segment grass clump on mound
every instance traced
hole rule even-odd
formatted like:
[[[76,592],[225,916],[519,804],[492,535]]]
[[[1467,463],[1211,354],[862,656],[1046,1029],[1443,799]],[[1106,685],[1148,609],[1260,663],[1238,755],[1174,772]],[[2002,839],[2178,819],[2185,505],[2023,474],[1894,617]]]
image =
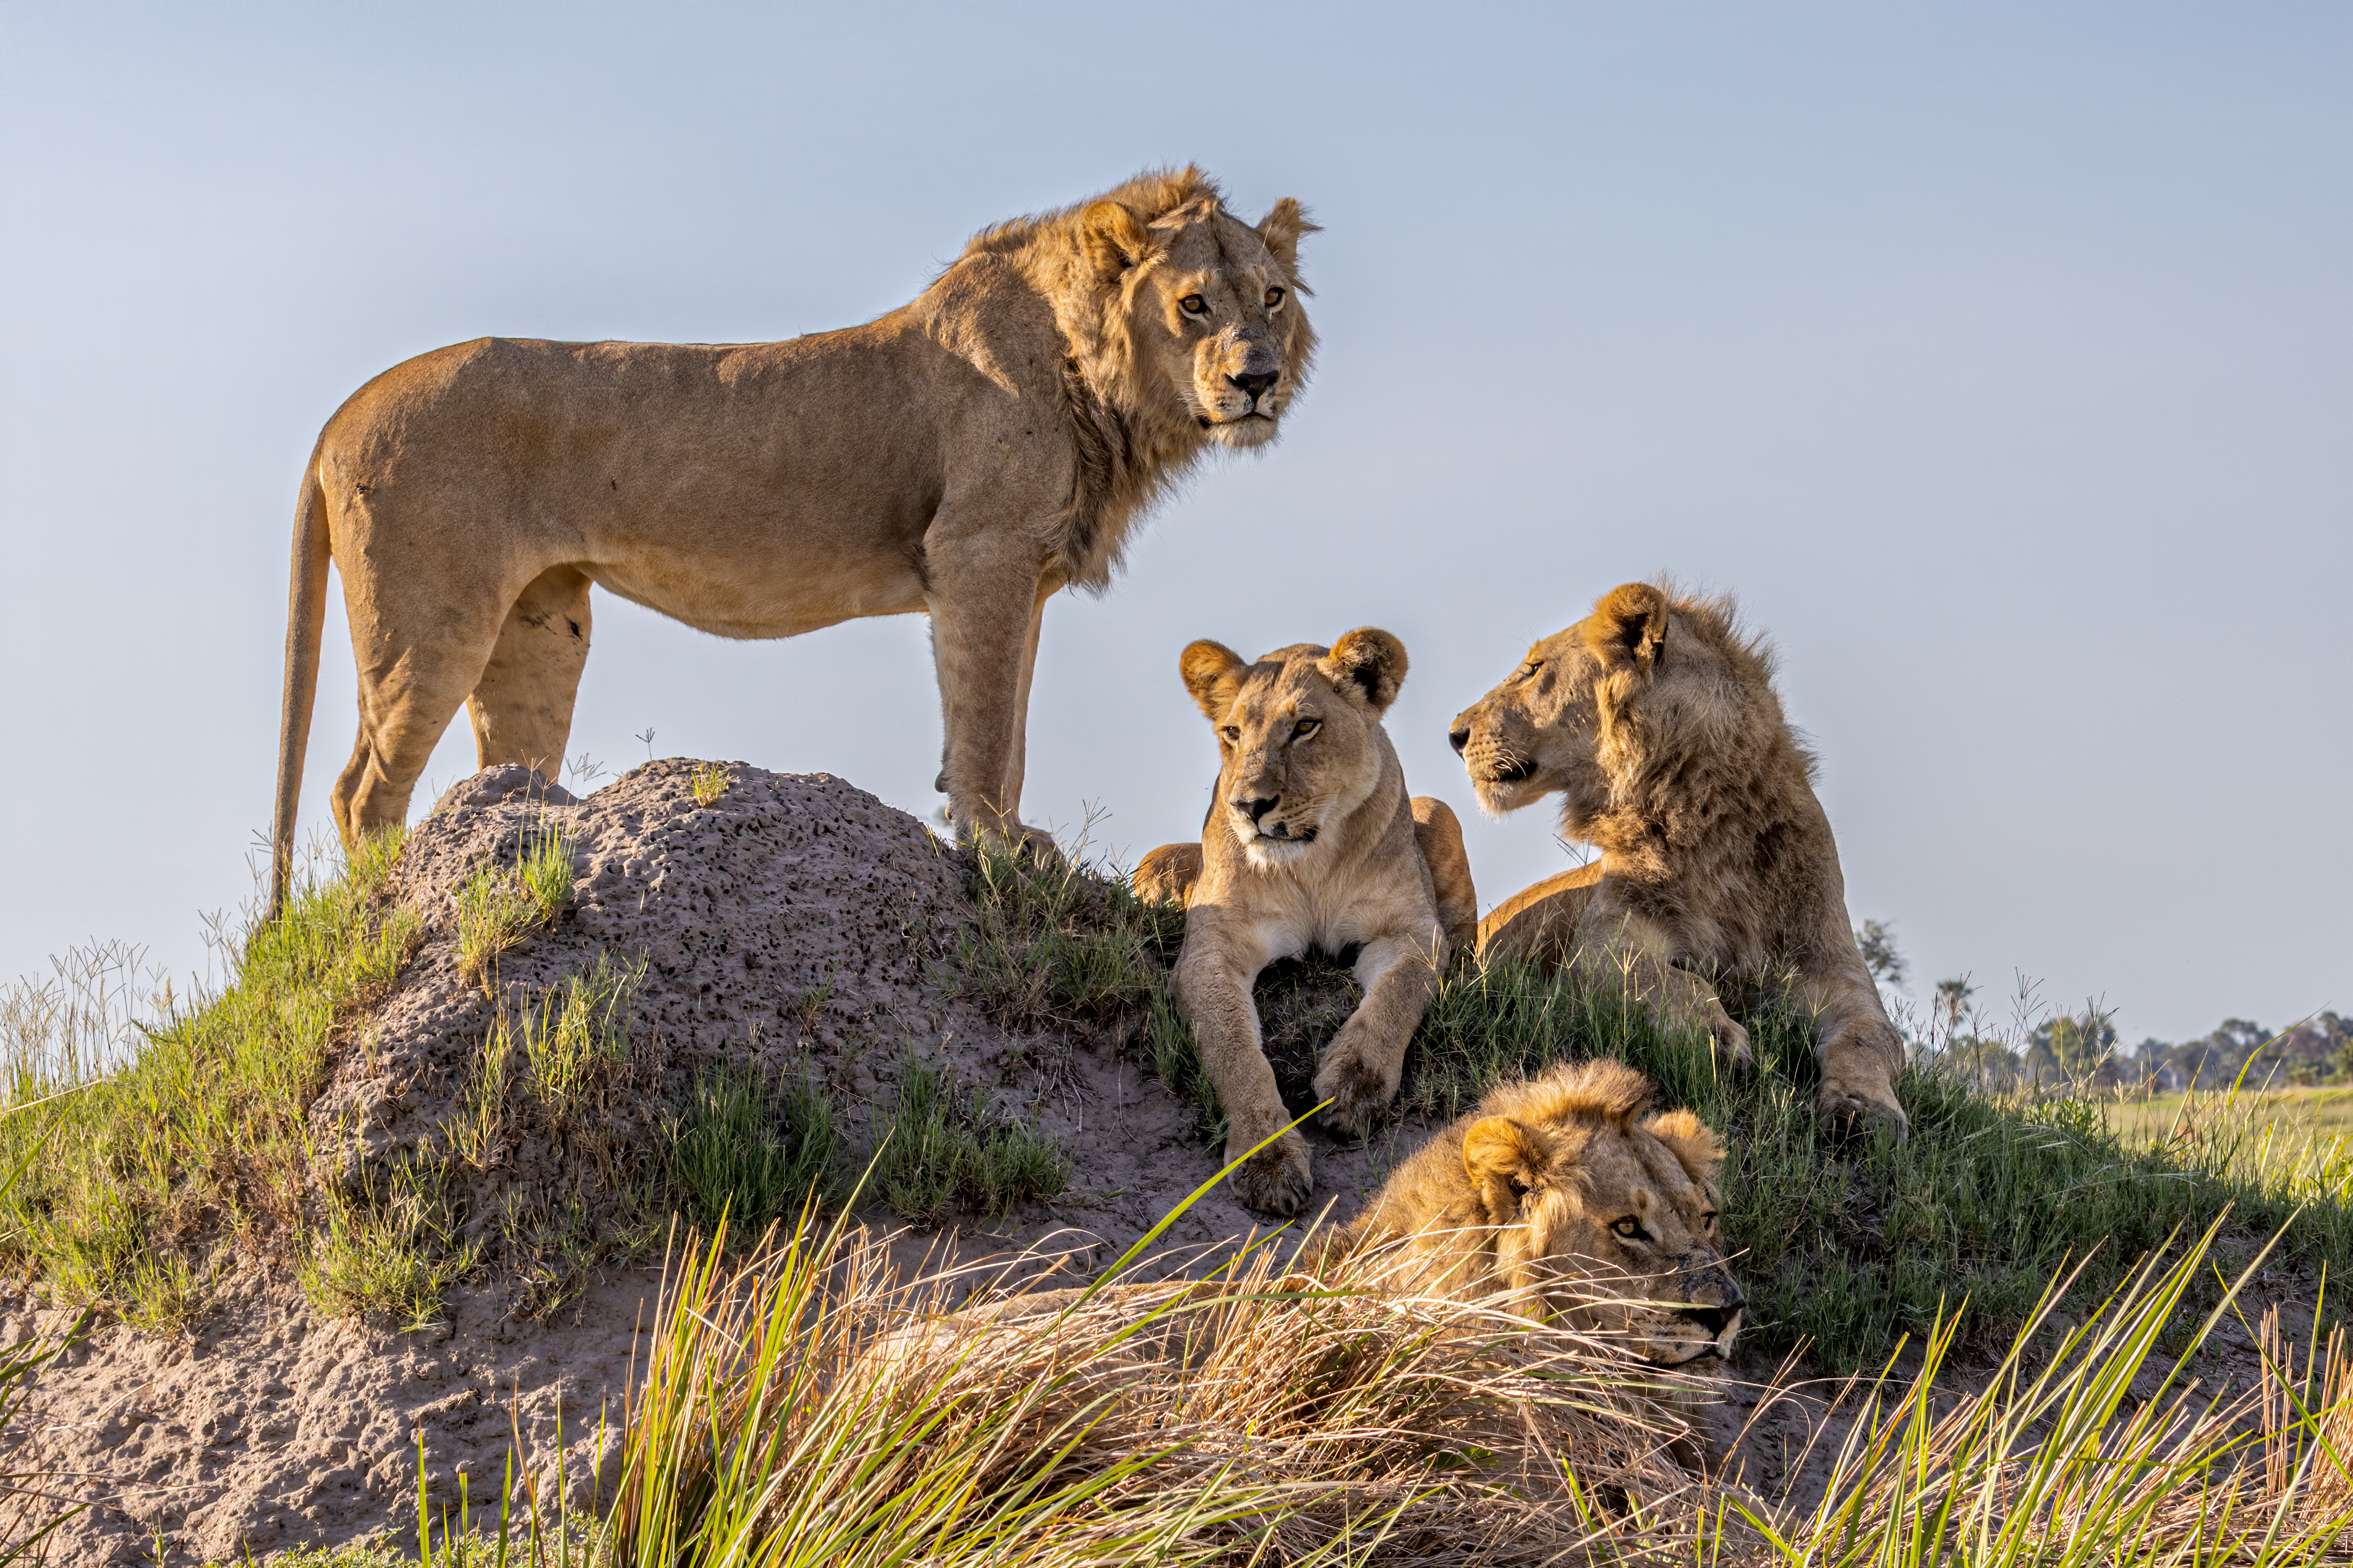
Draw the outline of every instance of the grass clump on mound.
[[[912,1059],[905,1065],[892,1115],[878,1130],[872,1187],[892,1209],[918,1223],[937,1225],[962,1209],[993,1218],[1004,1215],[1018,1202],[1051,1199],[1068,1187],[1069,1161],[1057,1142],[984,1105],[976,1094],[960,1089],[934,1065]]]
[[[460,975],[489,986],[498,958],[533,932],[552,925],[569,900],[574,875],[573,846],[554,823],[543,819],[521,836],[512,867],[487,864],[477,868],[459,889],[456,926]]]
[[[684,1113],[673,1116],[665,1127],[667,1175],[681,1217],[704,1235],[715,1234],[723,1220],[738,1235],[759,1236],[772,1221],[791,1216],[806,1204],[835,1196],[834,1167],[840,1142],[826,1096],[805,1077],[786,1077],[723,1064],[698,1080]]]
[[[301,1226],[309,1159],[303,1120],[339,1026],[388,992],[422,933],[419,917],[381,896],[402,841],[391,832],[364,842],[340,873],[299,886],[280,919],[249,931],[224,989],[192,1003],[158,997],[155,1020],[107,1051],[92,1049],[64,984],[17,986],[6,1001],[4,1078],[18,1111],[0,1121],[0,1163],[14,1164],[37,1145],[44,1152],[0,1205],[0,1255],[29,1271],[58,1302],[107,1308],[146,1328],[165,1328],[185,1320],[225,1243],[268,1244]]]

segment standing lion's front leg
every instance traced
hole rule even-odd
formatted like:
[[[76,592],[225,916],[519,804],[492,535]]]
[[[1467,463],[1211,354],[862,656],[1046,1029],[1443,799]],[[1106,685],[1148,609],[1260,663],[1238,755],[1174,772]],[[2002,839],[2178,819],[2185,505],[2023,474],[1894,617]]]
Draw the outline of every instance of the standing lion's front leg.
[[[1344,1136],[1362,1137],[1369,1131],[1374,1115],[1396,1095],[1409,1044],[1437,990],[1443,938],[1434,923],[1419,939],[1392,933],[1364,943],[1354,969],[1365,999],[1332,1039],[1314,1081],[1318,1098],[1329,1102],[1322,1116],[1326,1126]]]
[[[1205,1069],[1229,1127],[1224,1159],[1229,1164],[1249,1156],[1232,1176],[1240,1199],[1256,1212],[1287,1217],[1299,1212],[1312,1192],[1312,1168],[1305,1142],[1282,1104],[1272,1068],[1264,1055],[1251,986],[1269,957],[1261,948],[1225,928],[1217,910],[1198,908],[1188,913],[1186,939],[1172,979],[1177,1013],[1190,1026]],[[1250,1152],[1271,1137],[1276,1140],[1253,1154]]]
[[[1027,846],[1050,858],[1058,855],[1050,836],[1018,821],[1018,798],[1007,799],[1007,791],[1019,789],[1029,660],[1034,657],[1033,631],[1042,612],[1042,574],[1034,545],[1024,540],[986,533],[926,541],[927,594],[944,727],[944,785],[957,834],[1014,850]]]

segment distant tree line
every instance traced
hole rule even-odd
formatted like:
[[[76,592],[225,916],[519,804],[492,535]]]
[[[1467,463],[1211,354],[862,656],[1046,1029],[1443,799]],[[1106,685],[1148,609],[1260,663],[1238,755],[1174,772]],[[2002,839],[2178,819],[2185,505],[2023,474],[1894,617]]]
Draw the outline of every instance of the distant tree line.
[[[1889,924],[1867,920],[1854,933],[1865,963],[1890,996],[1900,1024],[1917,1049],[1947,1057],[1991,1089],[2072,1084],[2101,1089],[2166,1092],[2225,1088],[2241,1081],[2250,1088],[2353,1082],[2353,1019],[2327,1010],[2278,1032],[2246,1018],[2228,1018],[2205,1037],[2176,1043],[2149,1037],[2132,1047],[2121,1045],[2107,1009],[2090,1004],[2079,1014],[2054,1014],[2005,1032],[1990,1027],[1976,1004],[1977,989],[1966,976],[1939,981],[1925,1018],[1901,993],[1907,968]]]

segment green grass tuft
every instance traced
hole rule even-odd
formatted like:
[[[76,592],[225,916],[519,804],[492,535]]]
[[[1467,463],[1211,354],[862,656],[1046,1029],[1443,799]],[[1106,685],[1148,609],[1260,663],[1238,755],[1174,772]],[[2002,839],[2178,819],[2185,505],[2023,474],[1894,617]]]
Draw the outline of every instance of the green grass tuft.
[[[543,817],[526,826],[518,842],[516,861],[512,867],[492,863],[478,868],[459,890],[457,925],[460,973],[466,979],[487,983],[500,956],[519,944],[533,931],[552,925],[570,898],[575,868],[571,840],[552,820]]]
[[[829,1197],[839,1140],[823,1091],[805,1077],[764,1076],[756,1068],[723,1066],[699,1079],[684,1113],[671,1118],[666,1127],[666,1174],[681,1216],[706,1235],[714,1234],[723,1215],[734,1236],[756,1241],[772,1221],[790,1217],[807,1204]]]
[[[970,883],[978,907],[977,924],[962,939],[957,960],[964,988],[1005,1026],[1014,1029],[1110,1027],[1125,1032],[1166,994],[1165,973],[1183,938],[1184,916],[1176,906],[1145,903],[1130,890],[1124,879],[1074,858],[1042,866],[1030,857],[984,848],[972,851]]]
[[[905,1068],[892,1115],[879,1131],[873,1185],[891,1207],[917,1223],[939,1224],[961,1208],[998,1217],[1020,1201],[1050,1199],[1067,1188],[1069,1163],[1059,1144],[1032,1129],[987,1109],[927,1063],[911,1059]]]
[[[396,1167],[383,1192],[364,1188],[356,1197],[331,1188],[320,1200],[323,1215],[296,1261],[297,1279],[309,1300],[325,1314],[375,1319],[411,1331],[431,1327],[438,1321],[447,1288],[473,1270],[479,1247],[458,1240],[455,1216],[439,1172],[430,1167]]]

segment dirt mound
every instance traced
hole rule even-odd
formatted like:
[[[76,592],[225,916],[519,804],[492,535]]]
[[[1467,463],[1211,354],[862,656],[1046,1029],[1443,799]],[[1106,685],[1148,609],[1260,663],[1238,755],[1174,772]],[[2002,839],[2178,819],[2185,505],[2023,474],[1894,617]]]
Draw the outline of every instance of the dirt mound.
[[[957,1210],[944,1231],[912,1231],[904,1247],[978,1258],[1048,1237],[1081,1268],[1128,1246],[1217,1169],[1197,1107],[1164,1089],[1127,1027],[1008,1027],[965,973],[978,919],[971,863],[910,817],[841,780],[670,761],[645,765],[577,804],[469,780],[413,832],[387,894],[423,916],[421,942],[386,998],[343,1032],[310,1115],[322,1211],[355,1237],[386,1238],[428,1260],[433,1327],[405,1332],[362,1298],[332,1316],[313,1303],[340,1288],[315,1251],[301,1290],[287,1260],[259,1261],[182,1339],[165,1342],[108,1327],[40,1380],[33,1416],[36,1451],[110,1499],[59,1532],[59,1561],[195,1560],[413,1530],[418,1429],[438,1497],[465,1469],[477,1500],[493,1490],[514,1427],[549,1471],[560,1401],[574,1503],[611,1486],[609,1440],[637,1321],[653,1289],[669,1222],[663,1165],[699,1090],[719,1068],[811,1088],[830,1108],[836,1178],[854,1182],[903,1094],[947,1085],[982,1112],[1059,1147],[1068,1184],[1050,1202],[1019,1202],[997,1218]],[[1344,1218],[1429,1128],[1407,1121],[1360,1147],[1316,1138],[1316,1189]],[[1195,1207],[1166,1239],[1172,1268],[1256,1223],[1221,1190]],[[562,891],[553,921],[513,916],[535,873]],[[902,1222],[872,1202],[861,1213],[879,1226]]]

